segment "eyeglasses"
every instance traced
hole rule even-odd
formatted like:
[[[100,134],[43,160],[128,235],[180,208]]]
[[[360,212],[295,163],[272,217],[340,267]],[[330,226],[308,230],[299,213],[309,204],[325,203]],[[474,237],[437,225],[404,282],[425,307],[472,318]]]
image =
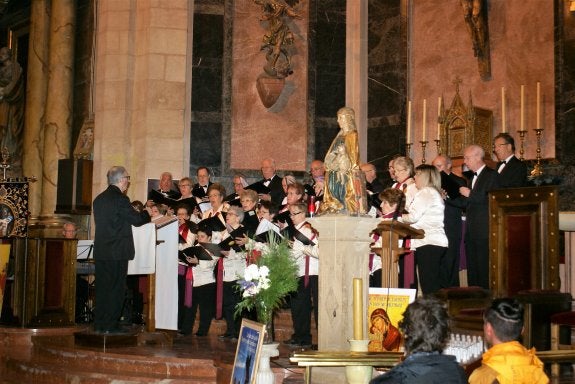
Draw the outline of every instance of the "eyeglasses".
[[[302,213],[304,212],[293,212],[295,213],[290,213],[290,217],[293,217]]]
[[[121,178],[128,180],[126,181],[130,181],[130,176],[128,175],[124,176]]]
[[[229,211],[227,212],[227,216],[238,216],[236,213]]]
[[[179,187],[189,187],[192,185],[188,184],[180,184]]]

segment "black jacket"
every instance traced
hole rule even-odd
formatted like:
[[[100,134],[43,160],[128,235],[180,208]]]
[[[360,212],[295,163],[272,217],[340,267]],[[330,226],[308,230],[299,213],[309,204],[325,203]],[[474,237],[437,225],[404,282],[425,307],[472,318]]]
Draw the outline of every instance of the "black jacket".
[[[454,356],[443,355],[438,353],[415,353],[409,356],[401,363],[393,368],[388,372],[372,379],[370,384],[463,384],[467,383],[467,378],[463,369],[456,361]]]
[[[93,202],[93,209],[95,225],[94,250],[94,258],[97,260],[133,260],[135,253],[134,244],[131,225],[138,226],[150,222],[150,217],[147,211],[138,212],[132,206],[128,197],[122,193],[120,189],[114,185],[109,185],[107,189],[98,195]]]
[[[504,188],[523,187],[527,185],[527,168],[526,164],[517,158],[518,157],[513,156],[498,175],[498,183],[500,188]],[[500,164],[500,163],[498,163],[497,170]]]

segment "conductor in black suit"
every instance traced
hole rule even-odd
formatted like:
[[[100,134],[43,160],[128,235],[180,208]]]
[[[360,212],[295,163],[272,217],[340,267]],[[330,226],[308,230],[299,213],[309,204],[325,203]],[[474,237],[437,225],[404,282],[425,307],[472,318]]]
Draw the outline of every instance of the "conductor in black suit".
[[[515,149],[515,145],[513,137],[507,133],[501,133],[494,137],[494,152],[498,160],[497,167],[499,187],[504,188],[523,187],[527,185],[527,166],[514,155]]]
[[[465,247],[467,260],[468,286],[479,286],[489,290],[489,208],[488,193],[492,190],[499,188],[497,172],[486,166],[484,161],[485,151],[479,145],[471,145],[464,150],[464,162],[473,174],[471,181],[467,187],[461,187],[459,190],[462,197],[458,199],[461,207],[466,209],[466,219],[467,227],[465,235]]]
[[[138,226],[150,222],[150,208],[146,207],[142,212],[136,211],[132,206],[129,199],[124,193],[129,185],[130,177],[124,167],[120,166],[111,167],[107,174],[108,188],[96,197],[93,203],[93,209],[95,225],[94,251],[95,271],[97,277],[96,292],[96,304],[94,326],[95,331],[101,333],[121,333],[119,323],[125,296],[128,261],[134,259],[135,253],[134,243],[131,225]]]

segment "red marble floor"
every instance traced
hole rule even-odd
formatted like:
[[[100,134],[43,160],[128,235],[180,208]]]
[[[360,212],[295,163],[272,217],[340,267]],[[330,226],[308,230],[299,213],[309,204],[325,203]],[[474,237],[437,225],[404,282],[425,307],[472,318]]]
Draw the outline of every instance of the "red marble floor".
[[[137,337],[137,346],[111,346],[111,342],[106,345],[82,346],[72,333],[81,328],[29,330],[14,328],[0,328],[0,383],[5,384],[40,383],[44,384],[61,383],[88,384],[101,384],[114,382],[145,383],[159,383],[167,380],[171,383],[229,383],[237,342],[229,340],[220,340],[215,333],[205,337],[190,336],[178,337],[174,332],[140,333]],[[289,363],[289,355],[294,350],[280,344],[280,356],[271,362],[276,384],[286,383],[295,384],[303,383],[303,369]],[[575,383],[575,378],[571,373],[550,381],[555,384]]]

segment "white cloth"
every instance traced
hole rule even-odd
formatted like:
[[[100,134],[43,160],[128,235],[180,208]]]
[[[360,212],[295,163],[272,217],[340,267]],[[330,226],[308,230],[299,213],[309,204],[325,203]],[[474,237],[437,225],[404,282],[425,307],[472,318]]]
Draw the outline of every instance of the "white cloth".
[[[161,243],[156,246],[156,262],[155,311],[155,324],[157,329],[162,329],[177,330],[178,304],[178,224],[177,220],[156,230],[156,238]]]
[[[448,247],[448,241],[444,229],[444,202],[439,192],[435,189],[431,187],[426,187],[417,191],[412,202],[407,206],[408,214],[404,216],[404,221],[410,224],[415,228],[422,229],[426,232],[423,239],[413,239],[411,242],[411,248],[415,249],[425,245],[434,245],[444,247]]]
[[[128,274],[155,274],[156,285],[155,290],[155,325],[157,329],[177,330],[178,288],[177,284],[178,268],[178,222],[174,221],[158,229],[153,222],[139,227],[132,227],[136,252],[135,258],[128,263]],[[156,245],[156,239],[161,243]]]
[[[132,275],[135,274],[153,274],[156,270],[155,266],[156,250],[156,227],[154,223],[147,223],[147,224],[137,227],[132,226],[132,232],[134,240],[135,251],[135,255],[134,259],[129,261],[128,266],[128,274]]]

